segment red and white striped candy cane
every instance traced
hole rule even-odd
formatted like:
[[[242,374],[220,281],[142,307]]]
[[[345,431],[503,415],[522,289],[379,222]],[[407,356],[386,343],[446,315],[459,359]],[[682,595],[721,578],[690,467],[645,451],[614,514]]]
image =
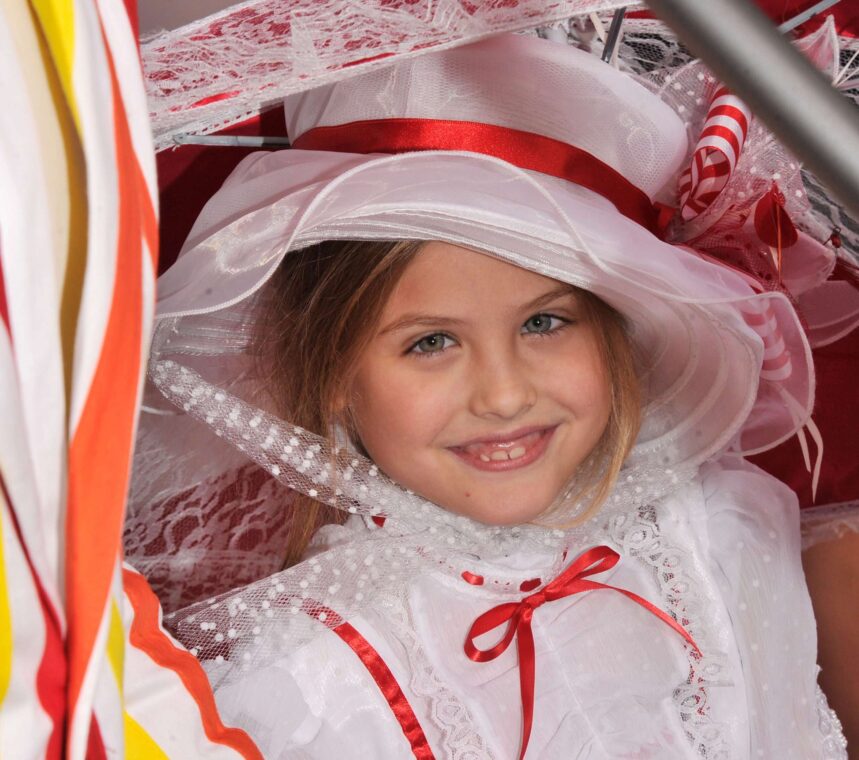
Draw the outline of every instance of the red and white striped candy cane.
[[[747,325],[761,337],[764,345],[763,365],[761,371],[761,379],[767,381],[781,381],[787,379],[792,372],[791,357],[777,323],[776,317],[769,302],[744,305],[742,309],[743,318]]]
[[[715,93],[701,134],[695,148],[690,166],[680,175],[679,183],[681,216],[686,221],[693,219],[710,206],[724,188],[733,172],[746,139],[751,119],[751,112],[741,100],[731,94],[724,86],[720,86]]]

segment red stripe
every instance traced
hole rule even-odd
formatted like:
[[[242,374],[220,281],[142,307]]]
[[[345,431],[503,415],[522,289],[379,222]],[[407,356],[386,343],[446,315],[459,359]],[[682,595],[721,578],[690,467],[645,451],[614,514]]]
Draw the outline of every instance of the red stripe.
[[[790,362],[790,354],[786,350],[773,358],[764,360],[762,366],[762,370],[771,372],[775,370],[780,369]]]
[[[0,320],[4,325],[9,336],[10,342],[12,341],[12,337],[8,314],[8,308],[5,290],[5,283],[2,262],[2,258],[0,258]]]
[[[94,714],[91,721],[87,745],[87,749],[86,760],[108,760],[107,755],[98,722]]]
[[[44,621],[45,646],[36,676],[36,690],[40,704],[52,723],[52,729],[44,756],[45,760],[58,760],[62,757],[65,740],[65,728],[66,712],[65,689],[67,666],[61,629],[59,618],[48,597],[33,564],[16,515],[15,510],[1,473],[0,474],[0,489],[8,507],[13,528],[37,592]]]
[[[309,599],[302,601],[302,611],[323,623],[336,634],[353,650],[378,686],[398,721],[416,759],[421,760],[436,760],[419,722],[395,677],[379,654],[365,638],[336,612]]]
[[[348,623],[344,622],[332,629],[355,653],[364,665],[380,689],[399,723],[406,738],[409,742],[416,760],[434,760],[434,755],[417,718],[393,674],[378,653],[360,633]]]
[[[730,169],[727,160],[712,162],[708,163],[702,167],[698,177],[699,181],[705,179],[716,179],[730,176]],[[718,152],[723,156],[725,154]]]
[[[745,112],[737,106],[724,104],[711,109],[707,115],[707,120],[717,117],[726,117],[732,119],[737,122],[741,129],[743,134],[743,139],[745,139],[748,133],[748,121]]]
[[[750,326],[760,326],[766,324],[770,318],[766,313],[759,313],[747,311],[743,311],[742,313],[744,321]]]
[[[225,726],[219,716],[209,681],[198,660],[189,652],[175,644],[164,632],[159,625],[159,601],[143,577],[137,573],[123,568],[123,586],[134,612],[129,637],[130,643],[150,657],[156,664],[175,673],[180,679],[197,706],[205,735],[211,742],[231,748],[248,760],[264,760],[259,750],[248,734],[242,730]]]
[[[467,121],[401,118],[360,121],[311,129],[293,141],[293,147],[304,150],[322,150],[364,154],[377,153],[393,154],[427,150],[468,151],[496,157],[522,168],[567,180],[597,193],[611,201],[621,213],[656,234],[660,235],[660,210],[653,205],[646,194],[613,168],[588,152],[577,147],[542,135],[500,126]]]
[[[730,144],[735,154],[735,158],[739,159],[740,149],[740,143],[735,133],[727,127],[720,125],[711,125],[703,130],[699,139],[702,140],[708,137],[720,137]],[[707,146],[708,149],[712,149],[711,146]]]
[[[460,576],[468,583],[472,585],[479,586],[484,584],[484,576],[475,574],[468,571],[463,571]]]

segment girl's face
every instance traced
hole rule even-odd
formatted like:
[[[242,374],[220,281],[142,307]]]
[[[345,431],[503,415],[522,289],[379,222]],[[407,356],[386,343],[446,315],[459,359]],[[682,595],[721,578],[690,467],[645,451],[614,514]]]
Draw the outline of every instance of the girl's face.
[[[358,363],[350,404],[361,443],[378,466],[396,481],[449,510],[489,524],[514,524],[532,521],[550,506],[600,439],[610,416],[611,391],[592,325],[580,321],[581,309],[574,292],[560,282],[449,243],[431,242],[410,263],[384,307],[378,329]]]

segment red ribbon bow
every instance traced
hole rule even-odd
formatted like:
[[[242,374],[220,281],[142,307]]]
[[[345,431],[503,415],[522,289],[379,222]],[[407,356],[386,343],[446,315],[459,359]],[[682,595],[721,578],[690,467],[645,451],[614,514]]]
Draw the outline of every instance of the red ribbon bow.
[[[492,608],[477,618],[469,630],[464,647],[469,658],[476,662],[487,662],[495,659],[504,652],[516,635],[520,673],[520,687],[524,718],[523,735],[519,759],[523,759],[527,749],[533,721],[535,678],[535,651],[531,620],[535,610],[544,603],[587,591],[609,589],[623,594],[661,619],[683,637],[700,656],[700,651],[690,634],[670,616],[645,599],[627,590],[587,579],[588,576],[604,572],[615,566],[621,556],[608,546],[597,546],[583,553],[559,576],[540,590],[517,602],[505,603]],[[501,640],[490,649],[482,650],[475,646],[474,639],[506,623],[507,628]]]

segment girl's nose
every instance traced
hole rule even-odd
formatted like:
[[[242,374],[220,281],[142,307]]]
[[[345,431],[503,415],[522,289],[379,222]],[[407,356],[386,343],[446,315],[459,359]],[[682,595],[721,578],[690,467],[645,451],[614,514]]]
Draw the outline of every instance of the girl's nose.
[[[495,417],[501,419],[514,419],[533,407],[537,400],[537,390],[530,371],[514,354],[501,359],[471,367],[473,390],[471,397],[471,413],[481,417]]]

